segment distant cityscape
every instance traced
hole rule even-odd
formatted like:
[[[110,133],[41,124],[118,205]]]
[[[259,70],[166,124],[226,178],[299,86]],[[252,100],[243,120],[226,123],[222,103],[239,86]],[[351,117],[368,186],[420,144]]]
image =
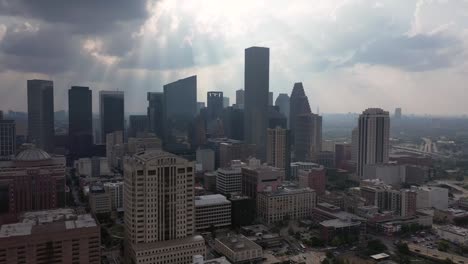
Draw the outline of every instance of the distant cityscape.
[[[377,106],[364,107],[359,114],[325,114],[312,110],[307,93],[307,84],[298,80],[275,97],[270,90],[270,49],[265,47],[245,48],[244,88],[236,90],[235,100],[225,97],[222,91],[207,91],[205,103],[197,98],[197,76],[190,76],[164,85],[161,91],[147,92],[146,114],[126,116],[124,91],[99,91],[99,109],[93,109],[92,87],[72,86],[68,91],[68,111],[54,112],[54,80],[27,80],[27,112],[0,111],[0,263],[159,263],[215,264],[238,263],[436,263],[468,263],[468,183],[465,175],[468,171],[468,118],[407,116],[402,108],[382,109]]]

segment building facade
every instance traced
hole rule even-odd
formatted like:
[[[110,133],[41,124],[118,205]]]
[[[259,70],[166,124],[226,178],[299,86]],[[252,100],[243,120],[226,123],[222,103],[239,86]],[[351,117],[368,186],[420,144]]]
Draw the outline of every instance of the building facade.
[[[149,131],[149,124],[147,115],[130,115],[129,118],[129,122],[128,137],[141,137],[146,136],[146,135]]]
[[[306,170],[300,170],[299,173],[299,185],[304,188],[307,187],[312,189],[316,191],[317,195],[321,195],[325,194],[326,180],[326,170],[324,166],[320,165],[317,166],[317,167]]]
[[[205,255],[204,239],[199,236],[194,236],[195,226],[194,183],[194,163],[161,150],[149,150],[125,158],[124,167],[124,186],[125,238],[126,247],[125,258],[128,263],[191,263],[193,255]]]
[[[16,125],[14,120],[5,120],[2,118],[0,118],[0,160],[7,160],[12,158],[16,153]]]
[[[245,100],[244,99],[245,91],[242,89],[238,89],[240,90],[236,90],[236,108],[239,109],[244,109]]]
[[[294,156],[296,161],[314,161],[321,150],[322,140],[322,117],[316,114],[310,113],[296,116],[295,120],[294,151],[295,155]]]
[[[164,133],[163,129],[164,121],[164,93],[152,92],[148,92],[147,95],[148,104],[147,113],[149,130],[161,139],[163,139]]]
[[[54,90],[52,81],[44,80],[28,80],[27,83],[28,111],[28,141],[34,144],[39,148],[51,153],[54,149],[54,137],[55,133],[54,124]]]
[[[225,196],[218,194],[210,195],[199,196],[195,197],[195,230],[199,231],[211,229],[211,228],[226,227],[231,225],[231,202],[227,200]]]
[[[235,160],[231,162],[231,167],[220,168],[217,170],[216,185],[216,190],[220,193],[226,195],[233,193],[238,193],[242,192],[242,167],[247,166],[239,160]]]
[[[239,234],[240,235],[230,235],[223,237],[215,239],[215,244],[214,249],[219,253],[227,257],[230,262],[235,263],[252,263],[261,260],[263,257],[263,251],[261,247],[255,243],[244,236]]]
[[[285,175],[283,170],[276,168],[270,166],[260,165],[259,160],[251,159],[249,162],[249,166],[242,168],[242,194],[249,196],[256,200],[257,194],[264,191],[271,190],[276,190],[280,185],[283,180]]]
[[[267,163],[271,166],[283,169],[285,169],[285,174],[288,179],[290,175],[290,170],[291,156],[290,149],[291,145],[290,138],[290,132],[288,129],[278,128],[267,130]]]
[[[276,105],[279,109],[280,113],[282,113],[287,119],[287,128],[289,128],[290,109],[290,99],[288,94],[284,93],[280,93],[277,98],[275,102],[275,107]]]
[[[69,148],[72,159],[85,157],[89,157],[92,152],[93,142],[92,106],[92,92],[89,87],[73,86],[68,91],[69,131],[68,130],[69,142]]]
[[[101,135],[101,142],[106,142],[106,138],[107,134],[112,133],[116,131],[124,131],[124,92],[120,91],[100,91],[99,95],[100,109]]]

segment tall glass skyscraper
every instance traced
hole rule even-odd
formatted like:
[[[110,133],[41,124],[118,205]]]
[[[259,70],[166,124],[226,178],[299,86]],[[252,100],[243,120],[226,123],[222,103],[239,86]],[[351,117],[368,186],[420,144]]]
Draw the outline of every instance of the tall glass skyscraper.
[[[85,157],[89,155],[92,149],[93,139],[92,112],[92,91],[87,87],[74,86],[68,91],[69,109],[69,144],[70,152],[73,158]]]
[[[106,142],[106,135],[113,132],[118,131],[124,131],[124,92],[120,91],[101,91],[99,95],[100,95],[100,110],[101,132],[101,142]]]
[[[51,153],[54,149],[54,103],[53,82],[48,80],[27,80],[28,106],[28,141],[35,144],[37,147]]]
[[[256,144],[258,158],[264,161],[266,160],[266,144],[268,121],[269,87],[269,48],[259,47],[252,47],[245,50],[245,73],[244,77],[245,85],[245,98],[244,133],[245,141],[250,144]]]

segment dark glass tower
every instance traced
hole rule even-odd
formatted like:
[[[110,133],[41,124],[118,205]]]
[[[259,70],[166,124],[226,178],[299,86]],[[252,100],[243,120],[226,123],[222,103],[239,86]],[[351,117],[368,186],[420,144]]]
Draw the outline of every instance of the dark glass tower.
[[[113,132],[118,131],[124,131],[124,93],[121,91],[101,91],[99,95],[100,95],[100,108],[101,130],[101,142],[106,142],[106,135]]]
[[[143,133],[149,132],[148,131],[148,119],[146,115],[130,115],[129,118],[129,130],[128,137],[137,137]]]
[[[153,132],[156,136],[163,140],[163,134],[164,112],[164,93],[154,92],[148,92],[147,96],[148,104],[147,114],[148,118],[149,131]]]
[[[255,144],[257,149],[256,153],[259,159],[265,162],[266,156],[266,139],[268,123],[269,85],[269,48],[257,47],[252,47],[245,50],[245,74],[244,78],[245,84],[245,96],[244,135],[246,143]]]
[[[54,148],[54,109],[53,82],[46,80],[27,80],[28,106],[28,138],[29,142],[33,143],[39,148],[49,152],[53,152]]]
[[[223,92],[212,91],[207,93],[207,102],[208,118],[208,122],[215,120],[221,116],[223,109]]]
[[[73,86],[68,90],[69,110],[69,146],[72,159],[90,156],[92,151],[93,143],[92,109],[92,91],[87,87]]]

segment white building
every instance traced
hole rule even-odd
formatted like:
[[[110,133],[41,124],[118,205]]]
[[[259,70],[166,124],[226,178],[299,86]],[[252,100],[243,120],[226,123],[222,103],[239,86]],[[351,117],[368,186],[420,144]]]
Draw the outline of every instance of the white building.
[[[211,227],[223,227],[231,225],[231,203],[225,196],[219,194],[198,196],[195,199],[195,230],[205,230]]]
[[[104,188],[106,192],[110,197],[111,202],[112,210],[116,210],[118,211],[123,210],[123,190],[124,186],[123,182],[108,182],[103,184]]]
[[[230,262],[234,263],[248,263],[254,261],[261,260],[263,257],[263,251],[261,247],[249,239],[242,235],[229,235],[224,237],[218,238],[215,240],[215,244],[214,249],[219,253],[227,257]]]
[[[240,193],[242,190],[242,168],[247,165],[238,160],[231,161],[231,166],[226,168],[219,168],[217,171],[216,184],[216,188],[219,193],[226,195],[233,193]]]
[[[111,198],[109,195],[102,186],[95,185],[90,187],[89,196],[89,205],[91,210],[94,214],[109,213],[111,212],[112,208]]]
[[[437,228],[437,233],[441,239],[443,239],[459,245],[464,245],[464,246],[468,245],[468,229],[463,228],[455,226],[444,226]]]
[[[362,179],[378,179],[382,181],[386,184],[393,185],[398,185],[406,181],[406,165],[388,164],[368,164],[364,166],[363,176]]]
[[[199,148],[196,152],[196,156],[197,164],[201,164],[202,166],[202,171],[214,171],[215,169],[215,153],[212,149],[204,148],[205,149]]]
[[[194,182],[195,164],[175,155],[159,150],[150,150],[125,157],[124,168],[124,190],[125,234],[126,240],[125,263],[154,264],[182,263],[191,264],[193,255],[205,255],[206,249],[204,239],[200,236],[194,236],[195,221],[194,190]]]
[[[440,210],[444,210],[448,208],[448,189],[439,187],[432,187],[424,186],[422,187],[413,187],[411,188],[417,192],[417,200],[416,205],[417,209],[430,208],[435,208]]]
[[[93,157],[91,158],[81,158],[77,160],[75,160],[74,165],[75,170],[76,168],[76,173],[78,176],[93,177],[97,177],[105,175],[111,175],[112,173],[109,168],[107,158],[103,157]]]
[[[294,179],[298,179],[300,170],[307,170],[320,169],[322,166],[319,164],[311,162],[294,162],[292,163],[291,164],[291,177]]]

